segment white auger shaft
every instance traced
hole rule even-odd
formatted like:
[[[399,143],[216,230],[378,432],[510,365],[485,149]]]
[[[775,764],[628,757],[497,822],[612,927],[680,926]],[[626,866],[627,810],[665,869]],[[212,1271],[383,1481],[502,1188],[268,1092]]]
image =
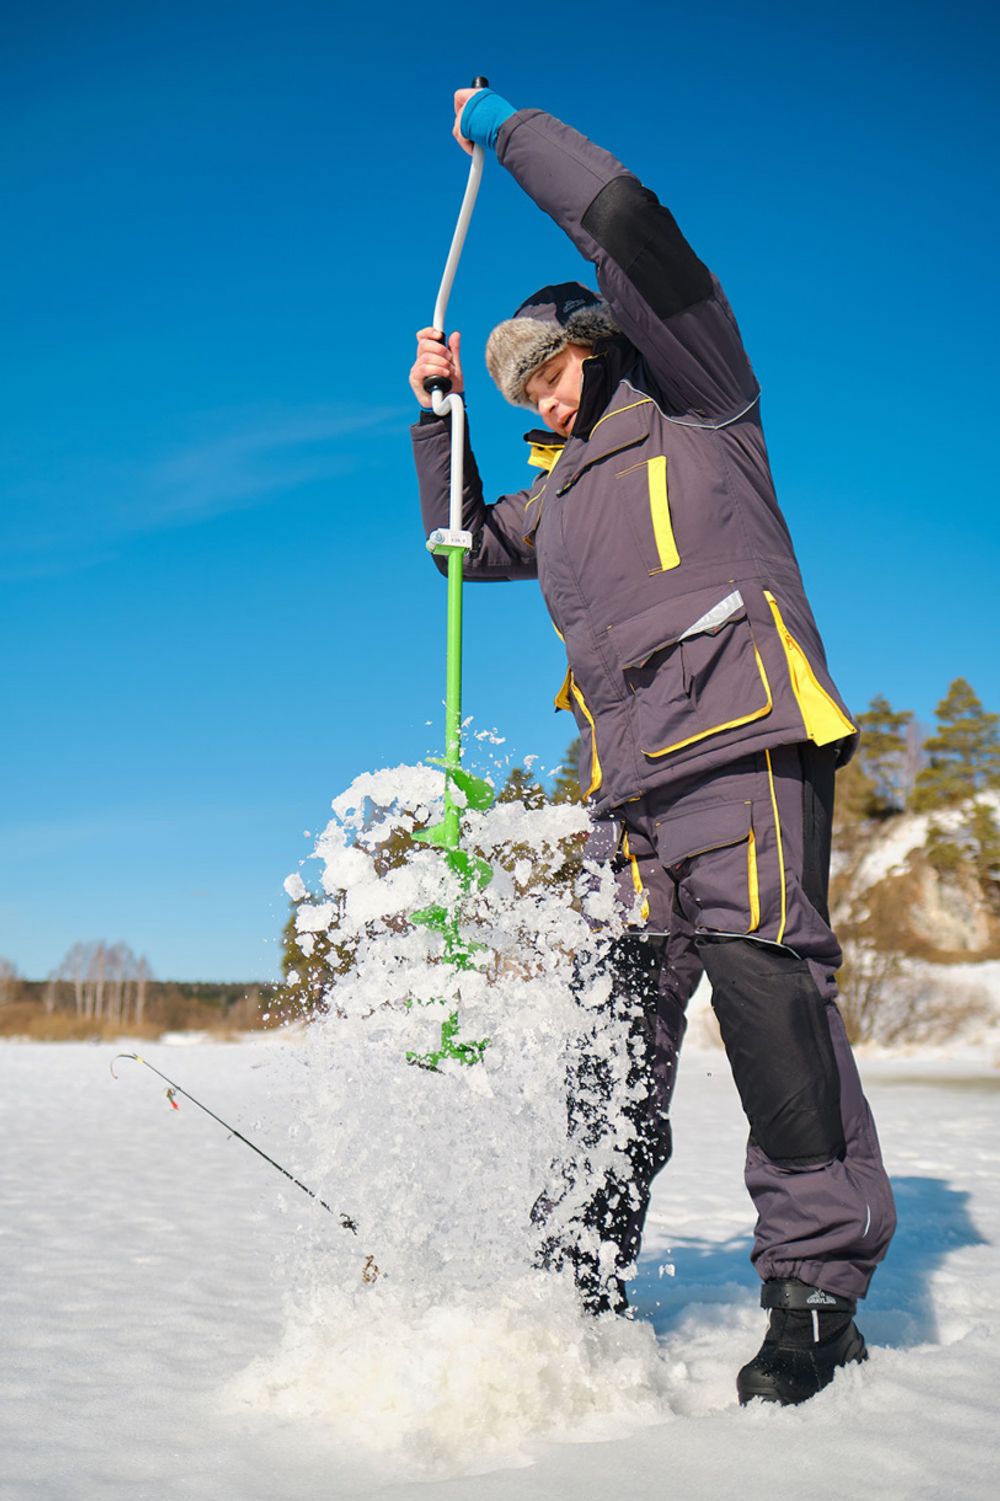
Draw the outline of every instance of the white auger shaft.
[[[481,146],[475,145],[473,151],[466,188],[435,305],[433,325],[443,336],[446,330],[446,313],[451,291],[479,188],[483,169],[484,151]]]
[[[449,501],[449,526],[447,532],[436,530],[428,540],[427,545],[431,552],[440,546],[459,546],[466,550],[471,546],[471,536],[462,530],[462,500],[464,484],[464,446],[465,416],[463,399],[458,393],[442,391],[440,384],[431,389],[433,409],[438,416],[451,415],[451,455]],[[433,326],[445,339],[447,306],[482,177],[484,154],[483,147],[475,145],[473,151],[467,183],[434,309]]]

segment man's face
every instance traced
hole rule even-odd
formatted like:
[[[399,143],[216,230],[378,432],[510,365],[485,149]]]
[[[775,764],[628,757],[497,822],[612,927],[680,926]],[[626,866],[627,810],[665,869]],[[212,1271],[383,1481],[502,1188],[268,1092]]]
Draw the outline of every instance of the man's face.
[[[540,417],[547,427],[566,438],[571,434],[580,402],[583,374],[583,362],[592,354],[589,346],[570,343],[534,372],[524,385],[527,397],[538,409]]]

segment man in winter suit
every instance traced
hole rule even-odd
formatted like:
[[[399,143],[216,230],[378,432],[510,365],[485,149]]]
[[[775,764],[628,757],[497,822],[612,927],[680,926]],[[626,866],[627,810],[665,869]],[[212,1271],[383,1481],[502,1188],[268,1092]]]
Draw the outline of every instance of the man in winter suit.
[[[567,651],[568,673],[555,702],[575,715],[583,745],[581,780],[595,819],[588,855],[612,861],[629,907],[641,909],[642,933],[622,950],[617,983],[655,991],[649,1017],[649,1085],[628,1194],[605,1194],[602,1225],[625,1267],[637,1252],[652,1178],[670,1155],[668,1112],[687,1002],[704,971],[750,1129],[745,1178],[758,1213],[753,1253],[770,1322],[762,1349],[738,1374],[740,1400],[803,1401],[866,1351],[852,1316],[895,1229],[892,1196],[835,998],[841,953],[828,921],[827,892],[835,768],[852,752],[857,735],[831,677],[771,478],[760,418],[758,387],[722,288],[684,239],[670,213],[614,158],[559,121],[533,108],[517,111],[489,89],[456,93],[456,138],[495,148],[497,159],[596,267],[601,298],[576,282],[543,288],[493,331],[486,347],[489,371],[508,400],[539,413],[548,430],[527,434],[539,476],[529,488],[486,505],[471,449],[466,456],[463,525],[475,538],[464,568],[470,581],[536,577]],[[412,433],[427,531],[448,524],[449,423],[429,412],[423,379],[445,374],[462,390],[458,337],[422,330],[410,382],[424,410]],[[590,1307],[621,1306],[618,1298],[579,1278]]]

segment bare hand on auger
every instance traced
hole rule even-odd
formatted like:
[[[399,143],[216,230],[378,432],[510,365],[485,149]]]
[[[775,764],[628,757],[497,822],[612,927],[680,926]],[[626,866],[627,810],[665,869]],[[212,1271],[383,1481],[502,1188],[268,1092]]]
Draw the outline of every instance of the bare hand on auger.
[[[424,380],[435,377],[443,377],[451,381],[451,390],[458,394],[463,393],[464,387],[460,358],[460,333],[456,331],[449,336],[447,344],[443,343],[440,332],[432,328],[425,328],[417,332],[417,357],[409,375],[409,382],[421,406],[430,410],[433,400],[424,387]]]

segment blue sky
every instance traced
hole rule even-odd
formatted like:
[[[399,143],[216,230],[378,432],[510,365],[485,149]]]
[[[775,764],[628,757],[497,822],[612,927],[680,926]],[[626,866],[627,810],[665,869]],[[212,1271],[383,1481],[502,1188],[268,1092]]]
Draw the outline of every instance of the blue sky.
[[[0,748],[0,954],[42,978],[76,939],[121,938],[148,954],[158,977],[266,978],[276,974],[285,875],[298,866],[335,795],[359,772],[437,750],[443,677],[444,586],[423,551],[407,438],[412,330],[428,322],[467,167],[450,138],[451,92],[482,71],[514,104],[544,106],[613,150],[665,200],[729,292],[761,383],[773,469],[835,675],[856,708],[880,691],[929,722],[952,677],[966,675],[989,707],[1000,709],[993,603],[1000,551],[992,438],[997,387],[997,19],[986,4],[684,6],[635,2],[623,11],[581,0],[565,20],[524,4],[459,9],[291,3],[9,4],[2,69],[4,242],[0,574],[6,728]],[[572,247],[491,160],[450,309],[464,336],[472,433],[491,494],[526,484],[519,415],[492,390],[478,355],[490,327],[538,285],[587,273]],[[495,754],[557,764],[573,727],[550,710],[563,656],[532,584],[467,591],[466,710],[507,739]]]

